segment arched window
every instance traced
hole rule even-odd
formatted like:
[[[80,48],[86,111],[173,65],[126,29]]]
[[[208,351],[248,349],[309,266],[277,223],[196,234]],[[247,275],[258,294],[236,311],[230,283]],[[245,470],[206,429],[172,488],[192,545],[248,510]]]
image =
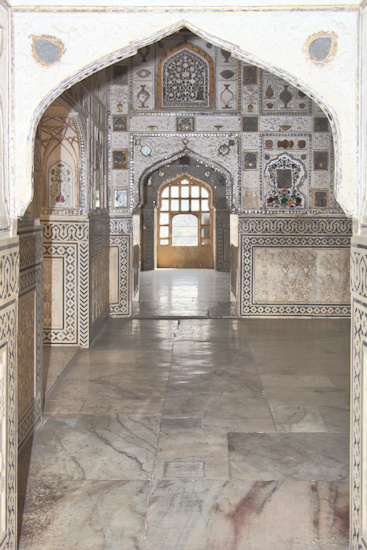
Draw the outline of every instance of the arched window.
[[[213,205],[211,188],[199,180],[186,174],[182,175],[162,185],[158,195],[158,232],[157,263],[158,267],[200,267],[213,268]]]
[[[198,48],[189,44],[184,44],[168,52],[161,60],[158,67],[158,107],[203,108],[213,108],[213,89],[214,75],[213,62],[209,56]]]

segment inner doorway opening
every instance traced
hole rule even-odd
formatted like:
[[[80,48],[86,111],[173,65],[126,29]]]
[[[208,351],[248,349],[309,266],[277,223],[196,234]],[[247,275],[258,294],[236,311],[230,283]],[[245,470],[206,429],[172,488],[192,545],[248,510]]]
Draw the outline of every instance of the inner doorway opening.
[[[184,173],[170,182],[162,184],[158,193],[158,209],[157,268],[200,268],[213,269],[214,265],[213,209],[213,200],[211,188],[203,182]]]

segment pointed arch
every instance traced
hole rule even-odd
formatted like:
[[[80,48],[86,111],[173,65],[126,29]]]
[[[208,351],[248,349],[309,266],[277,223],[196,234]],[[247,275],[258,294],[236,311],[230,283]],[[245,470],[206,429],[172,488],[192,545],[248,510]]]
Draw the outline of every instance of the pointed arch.
[[[186,148],[169,157],[161,160],[154,163],[141,174],[139,182],[139,199],[138,208],[143,206],[144,189],[144,184],[153,172],[186,156],[195,161],[210,167],[217,172],[224,178],[225,182],[228,204],[233,205],[233,176],[225,167],[212,160],[201,155],[187,148]]]

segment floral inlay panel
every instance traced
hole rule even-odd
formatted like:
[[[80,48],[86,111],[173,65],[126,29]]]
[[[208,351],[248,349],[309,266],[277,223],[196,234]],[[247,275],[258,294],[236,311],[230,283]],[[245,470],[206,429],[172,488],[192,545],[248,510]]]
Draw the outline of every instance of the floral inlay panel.
[[[162,59],[158,68],[158,103],[159,107],[183,107],[208,108],[213,106],[213,64],[211,58],[197,47],[188,44],[184,44],[177,47],[170,51]]]
[[[48,171],[49,193],[49,207],[53,207],[61,204],[64,207],[73,207],[73,173],[71,167],[63,161],[59,161],[51,166]]]
[[[305,196],[300,192],[299,188],[303,185],[306,174],[306,170],[302,162],[287,154],[282,154],[268,163],[265,169],[265,178],[272,189],[266,194],[265,205],[266,208],[303,208],[305,205]]]

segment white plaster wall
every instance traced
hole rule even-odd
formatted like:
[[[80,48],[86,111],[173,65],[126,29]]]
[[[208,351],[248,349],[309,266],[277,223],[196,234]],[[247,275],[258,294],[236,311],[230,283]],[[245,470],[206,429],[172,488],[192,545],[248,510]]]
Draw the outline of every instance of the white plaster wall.
[[[143,45],[145,41],[155,41],[161,34],[169,34],[184,24],[205,38],[230,49],[241,58],[261,65],[271,70],[277,68],[287,71],[289,79],[324,103],[333,115],[338,128],[341,171],[337,194],[339,201],[347,213],[361,214],[357,198],[358,170],[358,144],[357,119],[359,12],[356,8],[326,8],[315,11],[304,9],[250,9],[215,8],[177,9],[172,7],[165,10],[150,8],[104,10],[91,8],[72,13],[65,9],[20,9],[13,12],[14,46],[13,118],[14,138],[13,160],[20,157],[24,161],[15,163],[12,216],[21,214],[31,198],[32,130],[46,104],[66,87],[79,79],[78,73],[90,65],[98,66],[101,57],[106,65],[116,59],[112,53],[123,49],[125,57],[135,51],[133,45]],[[338,37],[338,52],[334,59],[323,67],[310,63],[301,49],[309,36],[320,31],[334,31]],[[31,53],[32,35],[53,35],[64,42],[66,51],[60,62],[50,67],[43,67],[34,60]],[[245,52],[252,54],[246,57]]]
[[[9,53],[8,42],[8,10],[5,6],[2,0],[0,0],[0,91],[0,231],[9,228],[10,221],[7,212],[6,201],[9,196],[8,158],[8,67],[8,57]]]

